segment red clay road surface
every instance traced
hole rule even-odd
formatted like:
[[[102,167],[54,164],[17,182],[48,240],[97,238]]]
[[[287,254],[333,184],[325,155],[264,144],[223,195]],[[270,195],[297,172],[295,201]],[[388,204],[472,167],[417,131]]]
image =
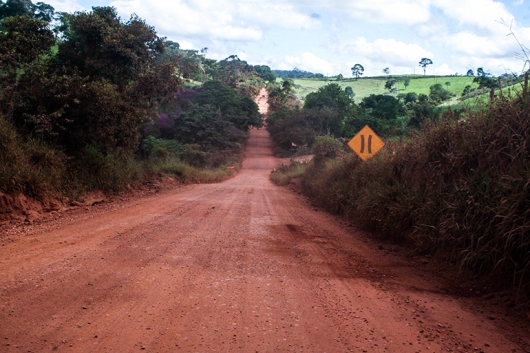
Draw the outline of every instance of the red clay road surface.
[[[280,161],[272,156],[270,137],[264,129],[252,131],[242,169],[237,176],[221,184],[188,186],[123,204],[100,212],[90,212],[72,219],[67,216],[59,222],[0,239],[0,317],[0,352],[394,352],[525,352],[530,346],[528,328],[516,325],[499,309],[447,294],[445,285],[420,262],[413,262],[386,244],[383,250],[365,234],[312,206],[294,191],[272,185],[268,174]],[[266,110],[266,98],[260,95],[260,107]]]

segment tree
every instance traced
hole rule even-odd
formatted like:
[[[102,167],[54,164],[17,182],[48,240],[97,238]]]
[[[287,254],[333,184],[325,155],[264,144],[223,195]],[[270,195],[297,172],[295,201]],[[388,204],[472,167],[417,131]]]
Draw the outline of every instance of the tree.
[[[397,80],[395,79],[390,79],[385,82],[385,89],[387,89],[392,92],[395,88],[393,87],[397,84]]]
[[[263,65],[256,65],[255,64],[254,69],[260,77],[264,80],[272,83],[276,81],[276,76],[269,66]]]
[[[341,124],[345,116],[350,115],[354,105],[347,93],[336,83],[331,83],[307,95],[304,106],[304,109],[310,109],[322,112],[323,115],[327,118],[326,122],[321,123],[318,132],[320,134],[329,133],[339,137],[341,133]],[[328,131],[320,130],[320,128],[326,129]]]
[[[35,6],[34,14],[34,18],[50,23],[51,22],[56,18],[56,15],[55,10],[51,5],[40,2],[37,2]]]
[[[194,103],[204,106],[209,105],[222,114],[223,120],[228,121],[234,125],[238,129],[242,131],[247,131],[252,126],[261,127],[263,122],[259,113],[258,107],[254,101],[247,97],[241,98],[234,89],[218,81],[209,81],[203,84],[203,90],[195,96]]]
[[[347,86],[344,91],[350,98],[352,98],[356,95],[355,94],[351,86]]]
[[[407,89],[407,88],[410,84],[410,80],[409,78],[405,78],[403,82],[404,84],[405,89]]]
[[[429,101],[429,96],[425,94],[421,93],[418,96],[418,101],[424,103],[430,102]]]
[[[477,70],[477,76],[489,77],[490,75],[490,73],[485,72],[482,67],[479,67]]]
[[[218,70],[214,73],[213,78],[222,82],[226,85],[237,88],[239,83],[245,80],[246,77],[255,71],[254,67],[250,65],[245,61],[240,59],[237,55],[231,55],[228,57],[218,62]]]
[[[37,19],[20,16],[10,16],[2,21],[2,25],[3,29],[0,33],[0,67],[2,71],[0,74],[19,69],[24,65],[29,63],[37,59],[48,51],[54,43],[55,39],[52,32],[47,27],[47,23]]]
[[[340,81],[344,79],[342,78],[344,78],[342,74],[338,74],[336,79],[338,80],[336,81]]]
[[[203,84],[203,90],[197,94],[193,102],[204,106],[208,105],[216,109],[219,113],[223,115],[223,119],[232,123],[237,129],[244,131],[248,130],[250,126],[262,127],[262,122],[261,117],[258,111],[258,107],[254,101],[247,97],[242,98],[238,96],[235,90],[219,81],[208,81]]]
[[[43,72],[41,64],[45,55],[49,53],[55,41],[54,35],[47,27],[47,23],[38,19],[21,16],[11,16],[6,18],[2,22],[2,30],[0,30],[0,114],[8,116],[12,116],[23,105],[28,105],[28,102],[24,102],[23,96],[29,93],[31,89],[25,82],[28,75],[46,76]],[[23,126],[24,123],[23,119],[18,119],[18,125]],[[35,92],[41,91],[37,88]]]
[[[477,70],[477,76],[473,79],[473,83],[478,83],[480,89],[481,88],[489,88],[491,89],[498,88],[498,83],[496,79],[492,77],[493,76],[489,73],[484,71],[485,70],[481,67],[480,66]]]
[[[33,18],[35,11],[35,5],[29,0],[8,0],[4,3],[0,1],[0,20],[6,18],[16,16],[21,16],[29,18]]]
[[[364,67],[360,64],[356,64],[351,68],[352,71],[352,75],[356,77],[356,80],[358,80],[359,76],[362,76],[364,72]]]
[[[389,73],[390,75],[390,71],[389,67],[385,67],[387,68],[383,69],[383,73],[388,75]]]
[[[415,103],[418,101],[418,97],[417,93],[413,92],[409,92],[403,96],[403,98],[404,104]]]
[[[461,95],[461,96],[465,96],[472,92],[473,90],[471,86],[472,85],[466,85]]]
[[[474,76],[474,71],[471,69],[469,69],[466,74],[466,76]]]
[[[424,70],[424,76],[426,73],[426,67],[429,65],[433,64],[432,60],[428,58],[422,58],[419,64]]]
[[[369,96],[364,98],[360,104],[361,108],[368,109],[370,110],[370,114],[375,118],[386,120],[394,120],[400,115],[404,113],[403,107],[400,101],[393,96],[385,95],[378,95],[372,94]]]
[[[58,62],[66,67],[77,67],[82,77],[88,76],[93,80],[103,77],[118,85],[122,89],[136,79],[144,70],[148,70],[155,60],[164,50],[163,39],[158,37],[154,29],[139,18],[133,15],[128,22],[123,23],[114,7],[94,7],[92,12],[80,12],[75,14],[64,36],[64,41],[59,45]]]
[[[312,125],[316,122],[330,119],[320,112],[313,110],[294,110],[282,109],[272,113],[267,119],[267,129],[275,143],[282,148],[286,150],[291,149],[293,143],[300,145],[311,145],[317,135],[316,128]]]
[[[136,149],[139,141],[138,128],[145,119],[157,113],[155,104],[177,90],[180,84],[180,78],[175,73],[176,67],[172,61],[161,63],[159,59],[164,50],[164,40],[158,37],[153,28],[134,15],[126,22],[122,21],[114,7],[94,7],[92,12],[78,12],[67,19],[62,41],[59,46],[57,55],[51,59],[50,70],[52,75],[63,77],[65,69],[73,77],[78,77],[81,82],[78,89],[69,91],[67,105],[60,114],[60,123],[57,130],[61,138],[59,142],[67,147],[73,153],[84,150],[86,146],[92,146],[105,155],[117,150],[130,153]],[[47,115],[54,113],[53,107],[48,107]]]
[[[282,93],[286,94],[286,95],[291,93],[293,89],[294,85],[294,83],[292,80],[288,79],[283,79],[282,84],[282,89],[281,87]]]
[[[439,117],[439,112],[437,108],[432,104],[428,101],[428,97],[420,93],[418,103],[409,105],[408,113],[410,117],[409,126],[415,128],[419,128],[426,122],[430,121],[434,121]]]
[[[433,101],[438,104],[442,102],[451,98],[451,97],[455,95],[453,94],[445,89],[444,89],[442,85],[440,83],[430,86],[430,91],[429,98]]]

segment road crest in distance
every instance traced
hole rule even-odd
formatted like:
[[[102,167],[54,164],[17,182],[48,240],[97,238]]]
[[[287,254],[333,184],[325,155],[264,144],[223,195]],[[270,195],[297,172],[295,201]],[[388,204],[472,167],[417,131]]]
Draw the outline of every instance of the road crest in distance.
[[[348,142],[348,146],[365,162],[379,152],[383,148],[385,144],[383,140],[367,125],[366,125]]]

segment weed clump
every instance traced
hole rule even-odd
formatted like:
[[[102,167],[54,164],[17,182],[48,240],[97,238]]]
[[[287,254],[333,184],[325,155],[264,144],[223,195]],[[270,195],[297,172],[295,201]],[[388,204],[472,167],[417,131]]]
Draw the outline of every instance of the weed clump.
[[[279,186],[284,186],[289,184],[292,181],[290,180],[300,178],[304,174],[305,170],[305,164],[297,161],[293,161],[288,164],[284,164],[275,169],[271,174],[270,178],[273,183]]]

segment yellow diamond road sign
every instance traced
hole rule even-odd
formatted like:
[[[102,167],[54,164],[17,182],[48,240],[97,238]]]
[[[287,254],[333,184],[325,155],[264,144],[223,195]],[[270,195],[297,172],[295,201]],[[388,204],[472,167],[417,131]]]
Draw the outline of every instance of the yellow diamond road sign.
[[[359,133],[348,142],[348,146],[364,161],[366,161],[373,156],[383,148],[385,144],[381,138],[375,134],[375,133],[367,124]]]

